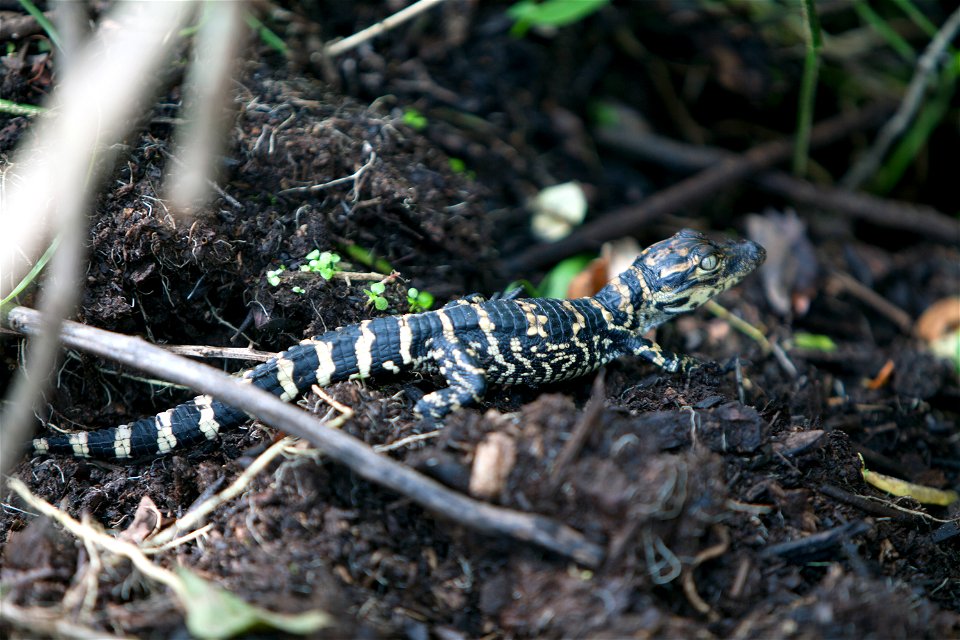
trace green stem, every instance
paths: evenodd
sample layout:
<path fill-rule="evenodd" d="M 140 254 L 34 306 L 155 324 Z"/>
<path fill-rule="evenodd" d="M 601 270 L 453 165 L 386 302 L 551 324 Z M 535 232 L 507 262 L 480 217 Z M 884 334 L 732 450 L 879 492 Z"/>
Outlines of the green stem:
<path fill-rule="evenodd" d="M 19 0 L 20 5 L 31 15 L 45 32 L 57 48 L 63 51 L 62 42 L 56 29 L 52 23 L 47 18 L 41 10 L 30 0 Z"/>
<path fill-rule="evenodd" d="M 0 99 L 0 112 L 18 116 L 32 116 L 41 115 L 47 112 L 45 108 L 33 105 L 22 104 L 3 99 Z"/>
<path fill-rule="evenodd" d="M 796 141 L 793 160 L 793 173 L 798 176 L 803 176 L 806 171 L 809 148 L 809 137 L 812 124 L 814 103 L 818 73 L 819 52 L 822 47 L 822 37 L 814 3 L 814 0 L 800 0 L 805 28 L 804 32 L 806 49 L 798 109 L 796 132 Z"/>
<path fill-rule="evenodd" d="M 57 235 L 40 258 L 26 275 L 11 292 L 11 293 L 0 301 L 0 308 L 1 308 L 19 295 L 25 289 L 29 286 L 49 261 L 55 253 L 62 237 Z"/>

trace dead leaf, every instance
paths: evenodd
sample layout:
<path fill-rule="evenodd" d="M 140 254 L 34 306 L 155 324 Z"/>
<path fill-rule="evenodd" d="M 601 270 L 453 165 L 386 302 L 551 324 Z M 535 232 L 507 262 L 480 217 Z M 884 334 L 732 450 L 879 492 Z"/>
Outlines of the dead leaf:
<path fill-rule="evenodd" d="M 469 486 L 470 493 L 476 497 L 489 500 L 497 498 L 502 492 L 516 461 L 516 445 L 514 439 L 501 432 L 491 432 L 476 448 Z"/>
<path fill-rule="evenodd" d="M 148 495 L 143 495 L 134 516 L 133 520 L 129 526 L 118 535 L 118 539 L 138 545 L 156 533 L 160 527 L 162 516 L 154 502 Z"/>
<path fill-rule="evenodd" d="M 936 301 L 925 310 L 917 320 L 914 326 L 914 333 L 927 342 L 931 343 L 944 336 L 952 330 L 960 326 L 960 297 L 948 297 Z"/>
<path fill-rule="evenodd" d="M 866 386 L 868 389 L 875 390 L 880 389 L 888 383 L 894 371 L 895 367 L 893 360 L 888 359 L 881 369 L 874 378 L 866 382 Z"/>

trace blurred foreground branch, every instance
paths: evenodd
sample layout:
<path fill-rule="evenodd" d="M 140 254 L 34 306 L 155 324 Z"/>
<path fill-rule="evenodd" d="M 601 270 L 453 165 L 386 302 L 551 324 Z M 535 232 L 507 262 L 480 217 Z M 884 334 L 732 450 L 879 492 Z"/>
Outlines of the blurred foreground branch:
<path fill-rule="evenodd" d="M 85 235 L 87 209 L 101 180 L 113 165 L 114 145 L 124 139 L 154 91 L 161 67 L 168 61 L 179 30 L 192 12 L 193 2 L 161 3 L 119 3 L 103 21 L 100 28 L 72 61 L 50 100 L 51 116 L 37 122 L 5 173 L 0 201 L 0 300 L 6 297 L 19 283 L 57 232 L 63 237 L 42 302 L 49 311 L 43 331 L 37 330 L 28 350 L 27 371 L 19 371 L 0 419 L 0 473 L 8 473 L 25 440 L 34 404 L 57 353 L 56 338 L 60 321 L 71 311 L 79 293 L 77 282 L 82 272 L 82 239 Z"/>

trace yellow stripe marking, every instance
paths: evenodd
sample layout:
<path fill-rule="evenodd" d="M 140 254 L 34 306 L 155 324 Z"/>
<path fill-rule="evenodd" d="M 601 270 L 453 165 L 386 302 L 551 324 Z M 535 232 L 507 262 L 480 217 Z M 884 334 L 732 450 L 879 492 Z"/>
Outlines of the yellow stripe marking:
<path fill-rule="evenodd" d="M 215 420 L 215 413 L 212 404 L 213 398 L 207 395 L 195 397 L 195 403 L 200 413 L 198 427 L 208 440 L 216 439 L 221 425 Z"/>
<path fill-rule="evenodd" d="M 318 361 L 318 367 L 316 373 L 317 384 L 322 387 L 330 383 L 332 377 L 336 370 L 336 365 L 333 359 L 332 352 L 332 345 L 324 341 L 317 341 L 314 345 Z"/>
<path fill-rule="evenodd" d="M 438 310 L 436 313 L 441 323 L 443 335 L 446 340 L 450 342 L 458 342 L 454 332 L 453 323 L 447 314 L 442 310 Z"/>
<path fill-rule="evenodd" d="M 398 319 L 399 335 L 399 351 L 403 364 L 408 364 L 412 362 L 411 349 L 413 338 L 411 328 L 408 323 L 408 315 L 403 315 Z"/>
<path fill-rule="evenodd" d="M 293 379 L 295 363 L 290 359 L 281 356 L 276 358 L 276 378 L 283 391 L 279 398 L 284 401 L 289 401 L 295 398 L 299 395 L 299 391 Z"/>
<path fill-rule="evenodd" d="M 164 454 L 174 449 L 177 445 L 177 441 L 176 437 L 173 433 L 171 420 L 173 409 L 158 414 L 155 418 L 155 422 L 157 430 L 157 446 L 159 454 Z"/>
<path fill-rule="evenodd" d="M 68 440 L 73 450 L 73 454 L 78 457 L 89 457 L 88 436 L 88 432 L 80 432 L 78 433 L 70 434 Z"/>
<path fill-rule="evenodd" d="M 361 379 L 369 376 L 373 358 L 372 347 L 376 339 L 375 335 L 369 328 L 370 320 L 366 320 L 360 323 L 360 336 L 355 345 L 355 353 L 358 369 L 358 375 Z"/>
<path fill-rule="evenodd" d="M 114 456 L 121 459 L 131 457 L 132 446 L 131 437 L 132 431 L 129 425 L 121 425 L 116 428 L 114 443 Z"/>

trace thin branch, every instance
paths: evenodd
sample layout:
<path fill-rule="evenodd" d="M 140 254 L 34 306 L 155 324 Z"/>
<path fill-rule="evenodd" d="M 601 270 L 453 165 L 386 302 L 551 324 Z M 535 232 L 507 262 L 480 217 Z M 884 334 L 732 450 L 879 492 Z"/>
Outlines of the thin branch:
<path fill-rule="evenodd" d="M 202 358 L 214 358 L 233 359 L 249 361 L 265 362 L 276 355 L 276 353 L 246 348 L 219 347 L 204 345 L 163 345 L 164 350 L 180 355 Z"/>
<path fill-rule="evenodd" d="M 30 339 L 23 369 L 18 370 L 7 394 L 8 402 L 0 413 L 0 474 L 6 475 L 20 456 L 20 443 L 26 441 L 33 427 L 32 417 L 35 411 L 35 405 L 45 389 L 59 353 L 58 337 L 61 323 L 72 311 L 79 296 L 78 278 L 83 269 L 83 249 L 80 239 L 83 235 L 84 220 L 82 208 L 87 199 L 79 193 L 76 201 L 63 203 L 60 213 L 64 239 L 52 260 L 40 303 L 44 311 L 42 327 L 36 336 Z"/>
<path fill-rule="evenodd" d="M 360 167 L 357 171 L 350 175 L 332 180 L 325 183 L 306 186 L 288 188 L 278 192 L 278 195 L 305 194 L 320 192 L 333 187 L 352 182 L 354 186 L 356 196 L 356 184 L 362 176 L 375 162 L 377 158 L 376 153 L 371 151 L 370 156 L 366 163 Z"/>
<path fill-rule="evenodd" d="M 878 197 L 864 193 L 852 192 L 827 185 L 814 184 L 779 171 L 766 171 L 751 178 L 752 182 L 766 191 L 780 195 L 797 203 L 810 205 L 828 211 L 867 221 L 880 226 L 909 231 L 941 243 L 956 244 L 960 241 L 960 222 L 933 208 L 922 205 Z M 682 170 L 703 169 L 714 165 L 728 157 L 737 157 L 733 153 L 719 148 L 691 145 L 644 131 L 600 129 L 597 133 L 599 143 L 631 156 Z"/>
<path fill-rule="evenodd" d="M 189 67 L 183 91 L 187 97 L 185 125 L 176 130 L 177 148 L 184 160 L 168 170 L 165 187 L 172 209 L 183 217 L 191 217 L 206 203 L 209 185 L 214 184 L 211 175 L 216 164 L 214 160 L 223 145 L 223 138 L 231 119 L 225 116 L 228 103 L 232 101 L 232 72 L 237 63 L 239 49 L 242 44 L 243 16 L 247 2 L 236 0 L 230 2 L 205 3 L 204 14 L 196 38 L 197 60 Z M 220 193 L 234 208 L 243 209 L 235 199 L 229 199 L 221 189 Z"/>
<path fill-rule="evenodd" d="M 150 549 L 162 548 L 169 542 L 180 536 L 186 531 L 197 525 L 209 514 L 217 508 L 245 491 L 250 482 L 278 456 L 291 446 L 294 439 L 287 437 L 276 442 L 264 452 L 238 476 L 230 486 L 192 508 L 175 522 L 145 542 L 144 546 Z"/>
<path fill-rule="evenodd" d="M 591 567 L 598 566 L 604 557 L 602 548 L 568 526 L 549 518 L 498 507 L 466 497 L 388 457 L 377 453 L 364 443 L 343 432 L 323 426 L 311 415 L 280 400 L 268 392 L 233 378 L 211 367 L 182 358 L 137 338 L 117 334 L 72 322 L 64 322 L 60 339 L 68 347 L 86 351 L 188 386 L 245 412 L 286 433 L 306 439 L 332 459 L 348 467 L 357 475 L 408 497 L 422 506 L 459 524 L 489 535 L 504 535 L 543 547 Z M 10 311 L 8 318 L 11 328 L 31 335 L 38 330 L 42 319 L 37 311 L 17 306 Z"/>
<path fill-rule="evenodd" d="M 109 634 L 103 630 L 85 626 L 63 615 L 61 611 L 46 607 L 24 607 L 17 604 L 13 594 L 0 601 L 0 620 L 22 629 L 27 633 L 20 637 L 34 637 L 39 636 L 70 639 L 71 640 L 121 640 L 125 638 L 133 638 L 133 636 L 121 636 Z"/>
<path fill-rule="evenodd" d="M 37 512 L 52 519 L 57 522 L 73 535 L 82 540 L 90 540 L 102 548 L 112 553 L 128 558 L 139 571 L 149 578 L 171 588 L 181 602 L 186 602 L 189 596 L 180 580 L 171 572 L 151 562 L 137 546 L 129 542 L 115 538 L 76 520 L 64 512 L 33 494 L 23 482 L 15 478 L 9 478 L 6 485 Z"/>
<path fill-rule="evenodd" d="M 904 335 L 911 335 L 914 320 L 909 314 L 870 288 L 864 285 L 851 276 L 838 270 L 832 270 L 831 275 L 838 288 L 844 290 L 863 302 L 895 324 Z"/>
<path fill-rule="evenodd" d="M 858 188 L 862 183 L 875 173 L 890 147 L 915 118 L 923 100 L 923 96 L 931 78 L 935 73 L 942 56 L 960 30 L 960 8 L 957 8 L 944 23 L 930 43 L 917 63 L 915 72 L 897 112 L 882 128 L 870 149 L 858 160 L 841 181 L 842 186 L 851 190 Z"/>
<path fill-rule="evenodd" d="M 793 150 L 793 143 L 789 138 L 759 145 L 740 155 L 732 155 L 694 175 L 651 195 L 637 205 L 627 206 L 597 218 L 581 227 L 565 238 L 553 243 L 536 245 L 506 263 L 509 273 L 523 273 L 533 268 L 552 263 L 575 253 L 598 248 L 603 242 L 634 233 L 648 225 L 655 219 L 683 208 L 693 207 L 720 192 L 730 188 L 757 173 L 789 158 Z M 843 114 L 817 124 L 811 131 L 809 147 L 824 145 L 842 138 L 854 131 L 871 125 L 888 111 L 886 105 L 875 105 L 851 114 Z"/>
<path fill-rule="evenodd" d="M 170 36 L 188 15 L 192 4 L 172 5 L 162 4 L 118 6 L 106 17 L 97 35 L 87 44 L 55 92 L 51 103 L 58 115 L 37 122 L 31 143 L 17 151 L 16 171 L 0 202 L 0 272 L 0 299 L 4 298 L 29 269 L 40 249 L 56 231 L 68 238 L 54 257 L 42 304 L 49 312 L 44 318 L 43 330 L 33 332 L 42 339 L 31 341 L 26 371 L 19 371 L 0 419 L 0 474 L 6 474 L 17 458 L 20 443 L 26 440 L 34 405 L 57 355 L 56 339 L 61 319 L 70 313 L 80 291 L 76 284 L 81 265 L 86 207 L 101 175 L 112 166 L 113 154 L 106 150 L 129 131 L 135 120 L 131 115 L 137 112 L 154 84 L 147 81 L 167 58 L 177 38 Z"/>
<path fill-rule="evenodd" d="M 335 57 L 353 49 L 367 41 L 379 36 L 437 5 L 445 0 L 420 0 L 379 22 L 348 37 L 330 44 L 324 48 L 324 54 L 329 57 Z"/>

